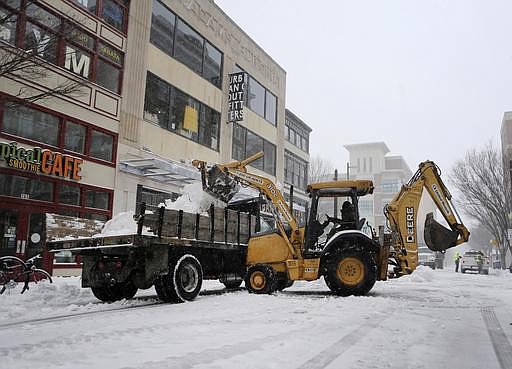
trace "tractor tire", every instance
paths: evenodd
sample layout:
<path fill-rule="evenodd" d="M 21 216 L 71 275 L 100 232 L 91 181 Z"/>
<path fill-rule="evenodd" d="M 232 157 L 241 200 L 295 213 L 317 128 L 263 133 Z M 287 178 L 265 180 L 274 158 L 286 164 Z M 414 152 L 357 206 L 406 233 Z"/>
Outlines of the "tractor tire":
<path fill-rule="evenodd" d="M 197 297 L 201 289 L 203 277 L 202 267 L 198 260 L 192 255 L 186 254 L 179 259 L 175 265 L 170 265 L 170 273 L 159 277 L 155 282 L 155 289 L 159 298 L 165 302 L 170 302 L 179 303 L 187 301 L 191 301 Z"/>
<path fill-rule="evenodd" d="M 91 287 L 92 292 L 95 297 L 100 300 L 104 302 L 113 302 L 118 301 L 124 299 L 130 299 L 134 297 L 137 292 L 138 288 L 130 281 L 123 283 L 118 283 L 112 286 L 95 287 Z"/>
<path fill-rule="evenodd" d="M 225 287 L 227 289 L 236 289 L 240 287 L 243 281 L 243 279 L 239 279 L 241 280 L 231 280 L 227 281 L 219 280 Z"/>
<path fill-rule="evenodd" d="M 358 250 L 338 250 L 332 254 L 330 258 L 327 262 L 327 268 L 325 276 L 325 281 L 330 290 L 335 294 L 339 296 L 345 296 L 354 295 L 358 296 L 365 295 L 371 290 L 377 279 L 377 266 L 372 256 L 366 252 Z"/>
<path fill-rule="evenodd" d="M 245 285 L 250 293 L 261 294 L 271 294 L 276 290 L 277 286 L 277 281 L 276 274 L 274 270 L 271 266 L 262 264 L 256 264 L 258 265 L 251 266 L 248 270 L 245 279 Z"/>
<path fill-rule="evenodd" d="M 282 291 L 287 288 L 291 287 L 294 283 L 294 281 L 293 280 L 289 280 L 287 276 L 284 277 L 286 278 L 279 278 L 276 283 L 276 290 L 278 291 Z"/>
<path fill-rule="evenodd" d="M 463 275 L 466 271 L 466 270 L 461 268 L 461 272 Z"/>

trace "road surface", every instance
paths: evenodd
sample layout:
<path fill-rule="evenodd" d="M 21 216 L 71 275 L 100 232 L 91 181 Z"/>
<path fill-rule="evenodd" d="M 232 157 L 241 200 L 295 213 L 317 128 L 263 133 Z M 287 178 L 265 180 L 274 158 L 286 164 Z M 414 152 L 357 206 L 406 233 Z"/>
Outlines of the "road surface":
<path fill-rule="evenodd" d="M 88 290 L 79 288 L 79 278 L 57 278 L 54 284 L 34 287 L 24 295 L 12 293 L 0 296 L 0 368 L 198 368 L 302 368 L 306 369 L 355 368 L 423 368 L 512 369 L 512 277 L 510 273 L 491 271 L 491 275 L 457 274 L 452 271 L 420 268 L 412 275 L 396 280 L 377 283 L 369 296 L 343 298 L 331 296 L 323 281 L 297 283 L 286 291 L 270 296 L 250 295 L 243 289 L 227 292 L 219 282 L 206 281 L 202 293 L 194 302 L 174 305 L 158 303 L 154 290 L 140 291 L 134 300 L 107 304 L 98 302 Z"/>

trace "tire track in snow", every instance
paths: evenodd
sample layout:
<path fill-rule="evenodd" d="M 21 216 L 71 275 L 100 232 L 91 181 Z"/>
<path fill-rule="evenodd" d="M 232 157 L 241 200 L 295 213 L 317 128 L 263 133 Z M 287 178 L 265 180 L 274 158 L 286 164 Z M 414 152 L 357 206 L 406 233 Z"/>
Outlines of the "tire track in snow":
<path fill-rule="evenodd" d="M 390 315 L 382 315 L 382 316 L 360 326 L 344 336 L 324 350 L 319 353 L 315 356 L 307 361 L 296 369 L 321 369 L 325 368 L 336 359 L 345 352 L 357 343 L 370 332 L 384 321 L 390 317 Z"/>
<path fill-rule="evenodd" d="M 101 314 L 105 314 L 127 310 L 131 310 L 155 307 L 163 307 L 171 304 L 159 301 L 155 301 L 146 304 L 142 304 L 125 306 L 110 309 L 106 309 L 83 312 L 66 314 L 55 316 L 31 319 L 30 320 L 18 321 L 8 323 L 0 324 L 0 329 L 26 325 L 27 324 L 42 324 L 71 319 L 76 318 L 87 317 L 91 315 Z M 200 292 L 200 296 L 214 296 L 237 292 L 243 290 L 241 287 L 237 289 L 208 290 Z M 141 300 L 150 299 L 152 300 L 157 297 L 152 297 L 148 298 L 141 298 Z M 98 306 L 106 305 L 109 303 L 99 303 Z"/>
<path fill-rule="evenodd" d="M 485 307 L 481 309 L 481 313 L 489 334 L 495 353 L 501 368 L 504 369 L 508 369 L 512 368 L 512 345 L 503 331 L 503 329 L 500 324 L 492 307 Z"/>

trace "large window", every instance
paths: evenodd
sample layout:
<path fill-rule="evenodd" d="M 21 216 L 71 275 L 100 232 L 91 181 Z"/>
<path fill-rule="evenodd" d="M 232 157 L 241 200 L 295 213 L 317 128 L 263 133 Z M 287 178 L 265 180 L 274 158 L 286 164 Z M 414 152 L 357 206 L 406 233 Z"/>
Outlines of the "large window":
<path fill-rule="evenodd" d="M 291 143 L 295 146 L 306 152 L 309 152 L 309 132 L 306 130 L 301 128 L 292 122 L 288 119 L 285 119 L 285 128 L 284 135 L 286 140 Z"/>
<path fill-rule="evenodd" d="M 120 31 L 126 34 L 127 16 L 129 1 L 127 0 L 72 0 L 90 12 L 103 19 L 108 24 Z"/>
<path fill-rule="evenodd" d="M 286 183 L 291 184 L 305 191 L 307 185 L 308 171 L 308 163 L 297 156 L 286 150 L 285 151 L 285 164 L 284 179 Z"/>
<path fill-rule="evenodd" d="M 36 174 L 20 174 L 16 170 L 4 168 L 0 168 L 0 203 L 8 202 L 12 198 L 20 198 L 29 201 L 37 201 L 44 202 L 49 212 L 55 212 L 64 215 L 102 220 L 106 220 L 111 216 L 113 191 L 90 186 L 74 182 L 68 182 L 57 178 L 49 177 L 42 177 Z"/>
<path fill-rule="evenodd" d="M 166 53 L 184 64 L 219 88 L 221 87 L 222 75 L 222 53 L 180 18 L 176 15 L 158 0 L 154 0 L 153 5 L 150 38 L 150 42 Z"/>
<path fill-rule="evenodd" d="M 41 6 L 31 2 L 20 10 L 15 1 L 9 1 L 4 6 L 0 5 L 0 17 L 8 15 L 8 21 L 0 26 L 0 39 L 10 43 L 20 48 L 36 54 L 47 61 L 59 65 L 80 76 L 95 82 L 113 92 L 120 93 L 124 58 L 123 52 L 101 41 L 98 37 L 88 33 L 77 25 Z M 102 8 L 115 9 L 118 5 L 112 0 L 101 0 Z M 115 19 L 115 11 L 108 12 L 112 15 L 109 19 Z M 84 6 L 89 4 L 82 1 Z"/>
<path fill-rule="evenodd" d="M 253 162 L 250 165 L 266 172 L 272 175 L 275 175 L 276 167 L 276 146 L 240 125 L 235 123 L 233 126 L 233 132 L 232 155 L 235 160 L 242 160 L 258 152 L 263 151 L 265 156 Z"/>
<path fill-rule="evenodd" d="M 277 97 L 263 86 L 255 79 L 247 73 L 246 73 L 247 89 L 245 96 L 245 105 L 250 109 L 274 125 L 276 125 L 277 119 Z M 234 72 L 246 72 L 240 68 L 241 67 L 236 66 Z"/>
<path fill-rule="evenodd" d="M 218 151 L 219 145 L 220 113 L 193 98 L 192 97 L 148 72 L 146 84 L 146 91 L 144 109 L 144 118 L 155 123 L 168 130 L 190 139 L 214 150 Z"/>
<path fill-rule="evenodd" d="M 114 154 L 116 143 L 116 137 L 114 133 L 103 130 L 78 121 L 72 121 L 67 118 L 44 112 L 34 107 L 19 105 L 10 100 L 0 104 L 0 110 L 3 109 L 3 118 L 0 122 L 0 136 L 14 136 L 33 142 L 34 145 L 43 144 L 59 149 L 64 152 L 68 151 L 73 155 L 79 154 L 89 159 L 106 161 L 113 164 L 115 160 Z"/>

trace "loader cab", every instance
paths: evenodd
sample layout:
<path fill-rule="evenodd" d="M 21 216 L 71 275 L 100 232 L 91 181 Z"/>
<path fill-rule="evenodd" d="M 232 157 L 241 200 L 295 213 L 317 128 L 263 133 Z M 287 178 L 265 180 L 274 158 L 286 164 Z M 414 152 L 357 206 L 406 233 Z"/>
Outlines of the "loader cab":
<path fill-rule="evenodd" d="M 365 218 L 360 218 L 359 209 L 359 198 L 373 193 L 374 187 L 372 181 L 366 180 L 351 180 L 349 181 L 336 181 L 316 183 L 308 185 L 307 192 L 311 199 L 310 209 L 305 234 L 305 253 L 313 253 L 316 251 L 321 251 L 329 239 L 338 232 L 344 230 L 361 230 L 365 222 Z M 341 206 L 339 212 L 334 216 L 330 216 L 329 213 L 333 215 L 334 199 L 338 199 Z M 347 212 L 347 203 L 353 209 Z M 350 217 L 346 216 L 351 213 Z"/>

